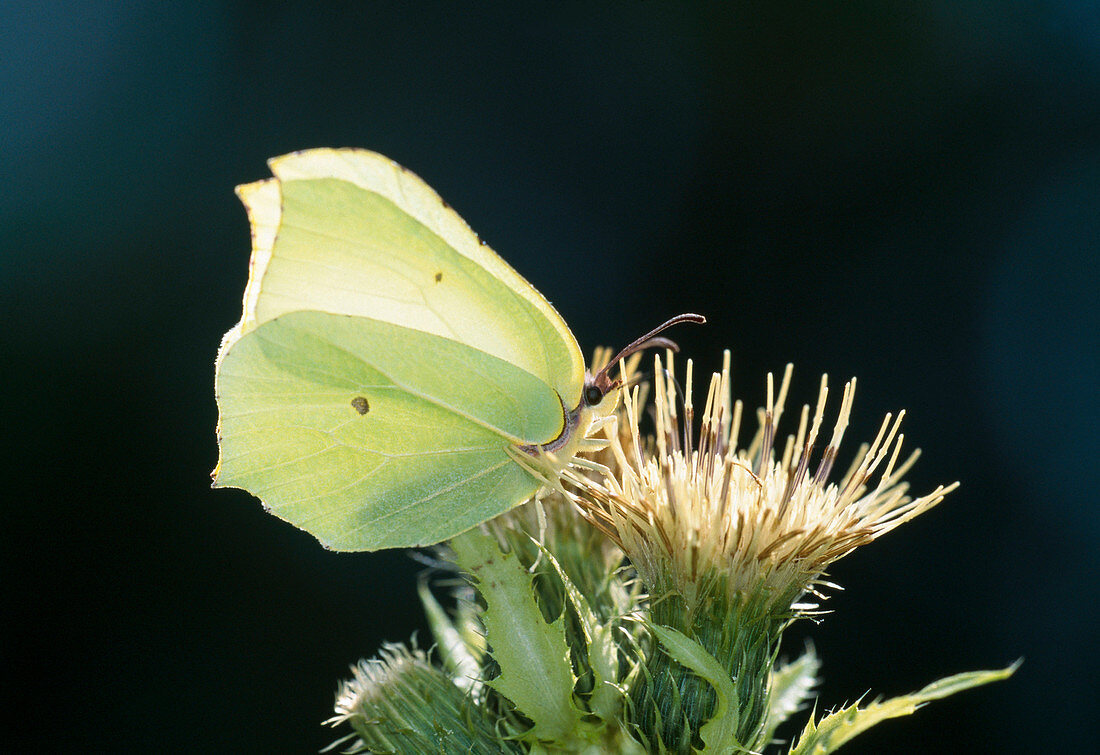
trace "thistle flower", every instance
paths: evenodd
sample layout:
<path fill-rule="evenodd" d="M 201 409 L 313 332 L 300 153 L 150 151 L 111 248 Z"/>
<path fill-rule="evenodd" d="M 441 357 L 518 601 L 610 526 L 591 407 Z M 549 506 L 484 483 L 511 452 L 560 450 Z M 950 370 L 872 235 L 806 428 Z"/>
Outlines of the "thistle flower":
<path fill-rule="evenodd" d="M 745 749 L 755 748 L 764 729 L 768 681 L 781 634 L 793 618 L 815 612 L 816 602 L 800 602 L 807 593 L 821 599 L 828 565 L 934 506 L 956 485 L 940 486 L 925 496 L 911 499 L 901 478 L 919 456 L 917 451 L 899 464 L 903 436 L 898 432 L 902 416 L 886 416 L 874 441 L 863 447 L 839 482 L 829 481 L 851 410 L 855 381 L 846 384 L 831 439 L 814 462 L 828 394 L 827 381 L 823 376 L 815 409 L 804 405 L 796 434 L 788 436 L 779 454 L 776 442 L 792 373 L 788 364 L 777 394 L 769 374 L 766 406 L 758 412 L 760 427 L 747 447 L 737 446 L 743 406 L 730 396 L 729 356 L 726 352 L 722 371 L 710 379 L 697 440 L 693 435 L 692 363 L 688 361 L 681 416 L 670 352 L 668 373 L 657 356 L 654 385 L 655 438 L 644 438 L 638 426 L 644 403 L 639 388 L 624 397 L 620 428 L 608 432 L 610 463 L 597 473 L 569 472 L 564 483 L 584 515 L 622 548 L 650 593 L 650 623 L 682 632 L 720 662 L 734 680 L 740 712 L 735 741 Z M 697 746 L 700 726 L 713 714 L 717 699 L 711 685 L 684 669 L 666 652 L 655 652 L 647 660 L 648 680 L 634 691 L 643 730 L 660 729 L 663 747 L 675 752 Z"/>
<path fill-rule="evenodd" d="M 560 479 L 547 477 L 544 497 L 452 539 L 438 552 L 470 580 L 450 580 L 460 608 L 452 620 L 422 583 L 421 597 L 429 616 L 441 665 L 413 646 L 387 645 L 376 659 L 360 662 L 338 694 L 333 725 L 349 723 L 354 733 L 333 744 L 348 752 L 537 753 L 761 753 L 782 723 L 805 704 L 817 681 L 819 662 L 811 648 L 793 663 L 777 663 L 782 632 L 797 618 L 819 612 L 828 565 L 937 504 L 954 484 L 912 500 L 902 479 L 918 453 L 901 460 L 900 417 L 886 416 L 873 442 L 864 445 L 839 481 L 829 481 L 851 410 L 855 380 L 845 386 L 829 442 L 818 451 L 828 392 L 824 377 L 813 410 L 803 406 L 796 431 L 777 443 L 792 371 L 788 365 L 777 390 L 769 374 L 766 406 L 758 411 L 759 427 L 747 447 L 737 445 L 743 406 L 731 399 L 728 352 L 721 372 L 711 377 L 697 435 L 690 360 L 681 402 L 670 353 L 667 370 L 657 358 L 654 384 L 634 387 L 589 447 L 590 456 L 569 461 Z M 883 720 L 911 713 L 926 702 L 1012 675 L 1017 663 L 1004 669 L 957 674 L 900 697 L 850 706 L 807 721 L 789 755 L 832 752 L 854 736 Z M 655 435 L 643 436 L 638 419 L 652 406 Z M 635 383 L 637 356 L 622 366 L 625 384 Z M 606 350 L 593 363 L 607 362 Z"/>
<path fill-rule="evenodd" d="M 448 675 L 432 663 L 424 651 L 399 644 L 387 644 L 376 658 L 361 661 L 351 668 L 354 677 L 343 682 L 337 694 L 334 716 L 325 722 L 333 726 L 349 723 L 354 733 L 330 745 L 326 751 L 345 745 L 344 753 L 392 753 L 429 752 L 447 754 L 522 752 L 520 745 L 499 738 L 494 722 L 467 692 L 460 689 Z"/>

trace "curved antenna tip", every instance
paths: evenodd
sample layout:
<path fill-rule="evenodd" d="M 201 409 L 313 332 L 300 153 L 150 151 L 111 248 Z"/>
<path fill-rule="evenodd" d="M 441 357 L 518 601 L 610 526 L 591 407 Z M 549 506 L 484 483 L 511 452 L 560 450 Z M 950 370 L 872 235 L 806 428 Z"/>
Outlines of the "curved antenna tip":
<path fill-rule="evenodd" d="M 619 381 L 613 384 L 607 374 L 610 369 L 624 359 L 639 350 L 653 346 L 664 346 L 678 352 L 677 344 L 670 340 L 657 335 L 663 331 L 677 324 L 686 323 L 702 324 L 706 323 L 706 318 L 702 315 L 691 313 L 684 313 L 671 318 L 634 341 L 613 357 L 595 376 L 595 382 L 605 393 L 614 388 Z"/>

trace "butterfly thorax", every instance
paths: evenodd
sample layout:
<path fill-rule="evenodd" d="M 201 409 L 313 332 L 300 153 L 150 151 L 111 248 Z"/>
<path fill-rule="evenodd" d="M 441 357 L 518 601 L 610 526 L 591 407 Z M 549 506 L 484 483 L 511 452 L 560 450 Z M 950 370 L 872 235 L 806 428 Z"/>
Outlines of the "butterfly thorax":
<path fill-rule="evenodd" d="M 563 425 L 561 433 L 551 441 L 542 444 L 524 445 L 517 447 L 529 456 L 542 457 L 548 455 L 566 465 L 578 452 L 603 448 L 603 442 L 590 437 L 605 424 L 605 420 L 613 414 L 618 403 L 619 391 L 617 387 L 606 392 L 599 388 L 594 377 L 590 374 L 586 376 L 578 405 L 569 411 L 562 402 Z"/>

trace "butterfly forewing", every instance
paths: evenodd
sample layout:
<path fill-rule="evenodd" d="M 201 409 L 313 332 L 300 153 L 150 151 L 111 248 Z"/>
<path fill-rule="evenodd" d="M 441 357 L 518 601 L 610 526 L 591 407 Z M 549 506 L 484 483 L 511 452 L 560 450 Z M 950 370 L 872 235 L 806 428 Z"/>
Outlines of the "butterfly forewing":
<path fill-rule="evenodd" d="M 561 394 L 563 402 L 571 408 L 578 404 L 585 366 L 576 341 L 551 304 L 477 237 L 418 177 L 378 154 L 357 150 L 311 150 L 271 161 L 278 180 L 279 212 L 272 211 L 273 191 L 241 191 L 255 221 L 260 220 L 253 273 L 261 278 L 254 301 L 256 324 L 290 311 L 309 309 L 370 317 L 445 337 L 500 357 L 542 379 Z M 278 213 L 278 229 L 272 238 L 265 230 Z"/>

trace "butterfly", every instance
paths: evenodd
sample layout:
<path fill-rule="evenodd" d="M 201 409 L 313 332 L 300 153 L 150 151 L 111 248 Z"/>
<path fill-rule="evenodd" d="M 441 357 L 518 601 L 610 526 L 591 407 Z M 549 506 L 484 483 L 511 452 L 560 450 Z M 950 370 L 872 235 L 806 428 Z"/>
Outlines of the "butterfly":
<path fill-rule="evenodd" d="M 588 435 L 613 410 L 620 382 L 608 373 L 626 354 L 666 340 L 655 335 L 675 322 L 703 322 L 699 315 L 681 315 L 635 341 L 600 371 L 589 375 L 575 337 L 549 302 L 479 238 L 445 202 L 417 176 L 380 154 L 356 149 L 313 149 L 269 160 L 274 177 L 236 188 L 249 214 L 253 246 L 241 320 L 223 338 L 216 361 L 219 461 L 213 475 L 215 487 L 240 487 L 259 497 L 269 511 L 315 536 L 328 549 L 354 551 L 427 545 L 448 539 L 531 498 L 546 481 L 594 442 Z"/>

